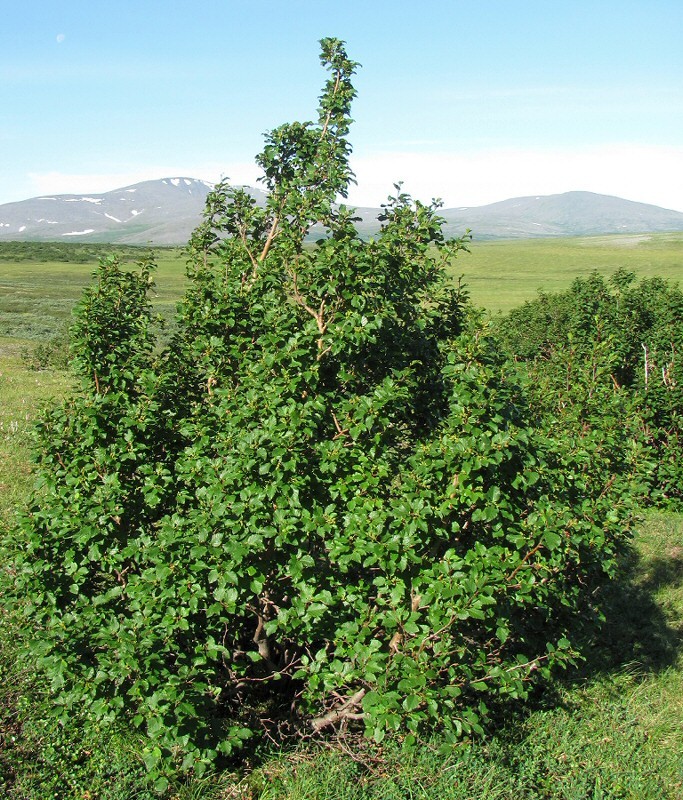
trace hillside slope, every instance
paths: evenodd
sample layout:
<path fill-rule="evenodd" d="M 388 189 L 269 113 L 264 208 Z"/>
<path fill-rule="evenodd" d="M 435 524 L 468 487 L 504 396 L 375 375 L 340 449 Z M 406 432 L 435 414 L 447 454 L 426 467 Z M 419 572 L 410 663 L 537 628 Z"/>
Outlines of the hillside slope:
<path fill-rule="evenodd" d="M 143 182 L 101 194 L 43 196 L 0 206 L 0 240 L 59 241 L 81 241 L 161 245 L 185 244 L 199 221 L 211 183 L 191 178 L 177 177 Z M 445 232 L 452 237 L 471 229 L 476 239 L 527 238 L 594 235 L 616 233 L 645 233 L 683 231 L 683 213 L 615 197 L 580 191 L 554 195 L 514 198 L 483 206 L 444 209 L 441 213 L 446 221 Z M 358 228 L 362 236 L 373 236 L 379 229 L 380 208 L 357 208 Z M 246 187 L 259 203 L 263 203 L 266 195 L 260 190 Z M 316 228 L 311 233 L 311 239 L 323 235 L 323 228 Z"/>
<path fill-rule="evenodd" d="M 190 233 L 199 221 L 211 184 L 191 178 L 180 177 L 143 182 L 101 194 L 81 195 L 48 195 L 8 204 L 0 205 L 0 238 L 23 240 L 63 240 L 162 245 L 186 242 Z"/>
<path fill-rule="evenodd" d="M 561 194 L 515 198 L 479 207 L 448 209 L 442 212 L 447 221 L 447 231 L 454 236 L 469 227 L 477 238 L 528 238 L 554 236 L 579 236 L 618 233 L 646 233 L 683 231 L 683 213 L 615 197 L 581 191 L 574 191 Z"/>

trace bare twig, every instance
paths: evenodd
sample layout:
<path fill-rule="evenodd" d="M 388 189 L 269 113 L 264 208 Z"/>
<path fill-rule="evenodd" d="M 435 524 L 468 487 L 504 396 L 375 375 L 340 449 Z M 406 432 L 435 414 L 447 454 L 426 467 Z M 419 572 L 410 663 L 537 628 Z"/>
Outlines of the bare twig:
<path fill-rule="evenodd" d="M 336 439 L 344 437 L 349 432 L 349 428 L 343 429 L 336 416 L 333 411 L 332 416 L 337 432 L 337 434 L 332 438 Z"/>
<path fill-rule="evenodd" d="M 543 547 L 543 543 L 538 543 L 535 547 L 530 550 L 524 557 L 520 563 L 506 579 L 506 582 L 510 583 L 513 579 L 524 566 L 527 561 L 534 555 Z"/>

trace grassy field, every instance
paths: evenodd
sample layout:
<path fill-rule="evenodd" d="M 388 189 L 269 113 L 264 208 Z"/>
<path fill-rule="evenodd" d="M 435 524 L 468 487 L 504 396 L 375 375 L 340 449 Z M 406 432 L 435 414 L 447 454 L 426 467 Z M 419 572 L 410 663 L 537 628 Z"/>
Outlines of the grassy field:
<path fill-rule="evenodd" d="M 547 293 L 567 289 L 576 277 L 584 277 L 594 271 L 609 276 L 621 268 L 635 272 L 638 277 L 660 276 L 674 281 L 683 282 L 683 233 L 644 235 L 623 235 L 575 238 L 477 242 L 475 237 L 470 254 L 464 254 L 455 264 L 456 274 L 462 274 L 474 302 L 494 313 L 506 312 L 528 300 L 534 299 L 539 289 Z"/>
<path fill-rule="evenodd" d="M 634 235 L 534 240 L 472 242 L 470 253 L 463 253 L 453 266 L 454 276 L 460 276 L 470 292 L 473 302 L 494 313 L 505 312 L 536 296 L 539 289 L 548 292 L 566 289 L 576 277 L 588 275 L 595 270 L 609 276 L 621 268 L 635 272 L 638 277 L 660 276 L 683 283 L 683 233 L 677 234 Z M 96 267 L 99 250 L 79 255 L 82 260 L 70 262 L 55 260 L 55 253 L 48 250 L 45 255 L 49 260 L 41 260 L 39 250 L 29 259 L 14 248 L 0 246 L 0 338 L 9 336 L 30 340 L 40 340 L 52 335 L 67 323 L 72 309 Z M 186 260 L 181 249 L 162 248 L 157 251 L 156 295 L 154 301 L 159 312 L 169 317 L 186 284 L 185 271 Z M 124 260 L 131 261 L 136 249 L 111 247 L 111 252 L 120 252 Z"/>
<path fill-rule="evenodd" d="M 20 355 L 26 343 L 5 339 L 0 341 L 0 496 L 0 522 L 7 521 L 7 515 L 15 509 L 27 491 L 30 481 L 29 456 L 30 432 L 39 406 L 66 391 L 71 380 L 65 373 L 54 371 L 28 371 Z"/>
<path fill-rule="evenodd" d="M 467 800 L 624 800 L 683 799 L 683 515 L 652 513 L 643 518 L 631 552 L 625 554 L 622 575 L 600 598 L 606 621 L 600 635 L 586 647 L 587 661 L 572 673 L 561 675 L 525 707 L 507 705 L 498 711 L 488 737 L 440 753 L 438 738 L 409 755 L 389 743 L 379 748 L 365 744 L 257 753 L 248 771 L 234 769 L 174 783 L 165 795 L 166 800 L 286 800 Z M 127 730 L 93 730 L 76 716 L 64 727 L 48 724 L 43 710 L 50 699 L 40 678 L 15 666 L 16 641 L 27 635 L 0 605 L 0 797 L 10 800 L 137 800 L 157 797 L 146 782 L 138 739 Z M 96 264 L 0 260 L 0 529 L 5 545 L 0 554 L 0 569 L 11 578 L 11 548 L 21 545 L 13 526 L 17 509 L 24 503 L 31 483 L 29 433 L 41 404 L 64 395 L 72 382 L 64 371 L 30 369 L 21 353 L 64 323 Z M 610 274 L 620 266 L 641 274 L 683 279 L 683 235 L 652 237 L 646 241 L 585 239 L 475 244 L 457 265 L 464 272 L 475 301 L 495 311 L 534 297 L 537 289 L 564 289 L 574 277 L 595 269 Z M 158 307 L 168 310 L 182 293 L 184 261 L 179 251 L 161 251 L 158 276 Z"/>
<path fill-rule="evenodd" d="M 52 259 L 45 261 L 34 258 L 18 258 L 14 248 L 4 253 L 0 244 L 0 337 L 28 340 L 45 340 L 70 323 L 72 309 L 89 283 L 98 263 L 98 249 L 86 260 L 65 261 Z M 156 251 L 157 262 L 155 304 L 158 311 L 166 316 L 172 315 L 177 300 L 182 296 L 186 282 L 185 272 L 186 260 L 180 248 L 165 248 Z M 121 254 L 123 263 L 133 263 L 135 258 L 145 256 L 148 251 L 144 249 L 110 247 L 108 252 Z"/>

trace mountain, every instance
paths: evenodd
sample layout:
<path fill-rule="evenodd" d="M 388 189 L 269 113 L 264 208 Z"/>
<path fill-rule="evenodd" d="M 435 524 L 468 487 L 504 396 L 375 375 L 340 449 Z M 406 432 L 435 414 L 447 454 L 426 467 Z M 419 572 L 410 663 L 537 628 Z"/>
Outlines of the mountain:
<path fill-rule="evenodd" d="M 465 228 L 470 228 L 477 239 L 550 237 L 555 236 L 584 236 L 617 233 L 648 233 L 674 231 L 683 231 L 683 213 L 651 205 L 584 191 L 574 191 L 561 194 L 515 198 L 479 207 L 448 209 L 441 213 L 447 222 L 444 230 L 450 235 L 459 235 Z"/>
<path fill-rule="evenodd" d="M 51 195 L 0 205 L 0 240 L 20 240 L 79 241 L 163 245 L 185 244 L 201 218 L 206 198 L 212 184 L 192 178 L 178 177 L 143 182 L 105 193 L 88 195 Z M 447 236 L 458 236 L 471 229 L 476 239 L 519 238 L 683 231 L 683 213 L 609 196 L 579 191 L 561 194 L 515 198 L 483 206 L 453 208 L 441 210 Z M 377 208 L 357 208 L 356 215 L 362 219 L 357 225 L 362 236 L 374 235 L 380 227 L 376 217 L 382 212 Z M 266 195 L 258 189 L 245 187 L 262 205 Z M 317 228 L 311 233 L 312 239 L 324 233 Z"/>
<path fill-rule="evenodd" d="M 81 195 L 46 195 L 14 203 L 0 205 L 0 239 L 24 240 L 77 241 L 167 245 L 185 243 L 200 220 L 205 201 L 212 184 L 191 178 L 180 177 L 146 181 L 101 194 Z"/>

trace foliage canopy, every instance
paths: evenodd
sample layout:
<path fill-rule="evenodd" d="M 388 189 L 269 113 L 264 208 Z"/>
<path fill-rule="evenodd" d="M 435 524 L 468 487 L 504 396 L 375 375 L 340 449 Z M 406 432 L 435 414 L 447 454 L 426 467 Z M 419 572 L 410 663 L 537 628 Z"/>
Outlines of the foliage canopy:
<path fill-rule="evenodd" d="M 598 448 L 535 430 L 526 400 L 465 294 L 447 278 L 446 267 L 467 241 L 444 239 L 437 202 L 425 206 L 398 189 L 383 208 L 381 231 L 373 241 L 359 239 L 350 208 L 335 203 L 351 182 L 348 141 L 355 65 L 338 39 L 323 39 L 321 61 L 330 74 L 321 96 L 317 123 L 285 124 L 270 133 L 258 159 L 269 194 L 263 209 L 246 192 L 220 183 L 208 198 L 205 219 L 189 243 L 191 286 L 178 312 L 178 330 L 168 347 L 158 350 L 149 300 L 153 263 L 125 272 L 114 259 L 103 262 L 79 308 L 73 338 L 81 391 L 44 417 L 36 450 L 39 486 L 23 521 L 24 541 L 17 559 L 16 594 L 36 631 L 29 656 L 51 677 L 57 714 L 82 705 L 99 721 L 123 716 L 147 732 L 147 766 L 156 770 L 165 754 L 194 769 L 256 737 L 307 736 L 358 726 L 380 742 L 387 732 L 401 731 L 409 742 L 437 723 L 452 737 L 480 730 L 487 696 L 523 697 L 531 680 L 574 656 L 566 632 L 588 608 L 591 588 L 611 572 L 628 520 L 627 477 L 611 473 Z M 312 249 L 303 242 L 313 223 L 323 223 L 328 233 Z"/>
<path fill-rule="evenodd" d="M 523 365 L 529 379 L 529 401 L 546 424 L 563 428 L 566 432 L 582 430 L 612 443 L 611 467 L 639 474 L 641 502 L 680 510 L 683 499 L 683 386 L 681 379 L 681 353 L 683 349 L 683 294 L 679 286 L 659 277 L 636 281 L 635 274 L 620 268 L 609 281 L 595 273 L 586 278 L 577 278 L 568 291 L 543 295 L 511 312 L 498 327 L 497 335 L 503 350 Z"/>

